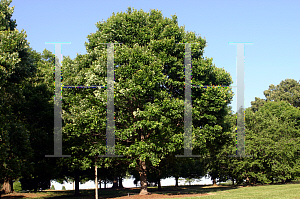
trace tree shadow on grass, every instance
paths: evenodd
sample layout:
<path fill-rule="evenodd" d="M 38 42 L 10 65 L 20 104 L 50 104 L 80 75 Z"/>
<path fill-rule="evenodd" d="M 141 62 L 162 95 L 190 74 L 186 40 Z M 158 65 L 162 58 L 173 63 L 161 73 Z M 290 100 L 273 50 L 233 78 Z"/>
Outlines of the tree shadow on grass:
<path fill-rule="evenodd" d="M 191 185 L 189 186 L 178 186 L 180 187 L 168 186 L 162 187 L 161 191 L 160 189 L 159 191 L 157 187 L 148 187 L 148 191 L 152 194 L 161 194 L 162 196 L 169 195 L 176 195 L 197 194 L 202 194 L 213 193 L 219 191 L 224 191 L 228 190 L 237 189 L 237 187 L 229 186 L 222 186 L 222 185 L 214 187 L 213 186 L 201 185 Z M 106 198 L 113 198 L 131 195 L 138 195 L 140 191 L 140 188 L 130 188 L 116 189 L 109 188 L 105 189 L 99 189 L 98 192 L 99 199 Z M 75 199 L 82 198 L 95 198 L 95 192 L 94 188 L 89 190 L 80 190 L 80 196 L 75 196 L 73 190 L 61 191 L 52 191 L 52 194 L 45 197 L 50 199 L 53 198 L 53 199 L 58 198 L 70 198 L 68 199 L 77 198 Z"/>
<path fill-rule="evenodd" d="M 224 191 L 234 189 L 238 188 L 237 187 L 229 186 L 221 186 L 223 185 L 217 186 L 198 185 L 191 185 L 189 186 L 180 186 L 176 188 L 177 187 L 164 187 L 161 191 L 155 190 L 154 193 L 159 194 L 175 195 L 194 194 L 198 194 L 213 193 L 219 191 Z"/>

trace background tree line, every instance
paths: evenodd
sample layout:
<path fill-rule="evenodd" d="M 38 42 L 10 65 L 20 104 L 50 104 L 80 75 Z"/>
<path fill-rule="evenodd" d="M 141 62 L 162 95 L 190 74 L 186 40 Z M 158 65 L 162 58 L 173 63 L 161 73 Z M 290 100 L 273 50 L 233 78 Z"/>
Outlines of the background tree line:
<path fill-rule="evenodd" d="M 238 184 L 247 183 L 267 183 L 286 182 L 299 179 L 299 122 L 300 84 L 296 80 L 286 79 L 276 86 L 272 85 L 264 92 L 266 99 L 255 98 L 250 107 L 239 112 L 245 111 L 245 144 L 246 154 L 253 157 L 237 158 L 227 157 L 235 154 L 236 124 L 236 114 L 232 113 L 230 105 L 233 95 L 231 88 L 192 88 L 192 103 L 193 154 L 201 155 L 201 158 L 176 158 L 175 155 L 182 155 L 184 151 L 184 103 L 185 75 L 184 71 L 185 45 L 175 45 L 175 43 L 195 43 L 191 47 L 193 85 L 230 85 L 232 81 L 230 74 L 214 65 L 211 58 L 202 57 L 207 41 L 191 32 L 186 32 L 183 27 L 179 27 L 176 15 L 165 19 L 160 11 L 152 10 L 149 13 L 128 8 L 127 12 L 114 14 L 107 21 L 97 23 L 97 32 L 88 36 L 86 45 L 87 54 L 78 56 L 73 60 L 65 56 L 62 63 L 64 85 L 107 85 L 107 47 L 101 43 L 124 43 L 114 47 L 115 80 L 114 86 L 115 124 L 115 153 L 124 156 L 119 158 L 97 158 L 106 153 L 106 114 L 107 90 L 102 88 L 90 89 L 75 88 L 63 90 L 63 154 L 71 154 L 72 158 L 45 158 L 45 154 L 53 154 L 53 109 L 54 77 L 53 70 L 55 55 L 45 49 L 42 54 L 29 47 L 24 31 L 17 30 L 16 21 L 11 19 L 13 8 L 9 7 L 11 0 L 1 0 L 0 31 L 0 94 L 1 98 L 0 117 L 0 179 L 4 193 L 12 192 L 13 180 L 20 180 L 23 189 L 35 190 L 50 188 L 50 180 L 64 181 L 75 181 L 75 193 L 79 195 L 79 183 L 94 179 L 94 166 L 98 167 L 98 181 L 113 182 L 113 188 L 123 188 L 122 180 L 131 174 L 141 185 L 141 194 L 148 194 L 147 186 L 152 184 L 161 189 L 160 179 L 175 177 L 174 185 L 178 186 L 179 178 L 200 178 L 209 173 L 215 185 L 217 179 L 224 181 L 230 179 Z"/>

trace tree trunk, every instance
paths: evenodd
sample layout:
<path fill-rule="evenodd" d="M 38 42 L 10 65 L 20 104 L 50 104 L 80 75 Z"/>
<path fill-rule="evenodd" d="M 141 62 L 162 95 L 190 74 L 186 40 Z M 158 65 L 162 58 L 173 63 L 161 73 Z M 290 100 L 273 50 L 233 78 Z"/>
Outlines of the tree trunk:
<path fill-rule="evenodd" d="M 51 180 L 49 184 L 48 182 L 47 185 L 48 187 L 45 189 L 50 189 Z"/>
<path fill-rule="evenodd" d="M 80 180 L 79 171 L 80 170 L 76 169 L 75 174 L 75 196 L 79 196 L 80 195 L 79 190 L 79 182 Z"/>
<path fill-rule="evenodd" d="M 119 180 L 119 186 L 117 187 L 121 188 L 124 188 L 122 184 L 122 177 L 120 175 Z"/>
<path fill-rule="evenodd" d="M 118 177 L 116 176 L 114 176 L 113 183 L 112 189 L 113 187 L 113 189 L 117 189 L 118 187 Z"/>
<path fill-rule="evenodd" d="M 249 185 L 249 177 L 247 177 L 246 180 L 246 184 Z"/>
<path fill-rule="evenodd" d="M 161 181 L 159 177 L 157 184 L 158 182 L 158 189 L 160 192 L 161 188 Z"/>
<path fill-rule="evenodd" d="M 38 180 L 35 178 L 33 181 L 33 186 L 34 184 L 33 188 L 34 192 L 37 192 L 38 186 Z"/>
<path fill-rule="evenodd" d="M 234 187 L 234 178 L 232 176 L 232 184 Z"/>
<path fill-rule="evenodd" d="M 106 189 L 106 183 L 107 185 L 106 179 L 105 177 L 104 182 L 104 189 Z"/>
<path fill-rule="evenodd" d="M 213 178 L 213 186 L 217 186 L 216 182 L 216 178 Z"/>
<path fill-rule="evenodd" d="M 97 172 L 97 165 L 95 165 L 95 199 L 98 199 L 98 185 Z"/>
<path fill-rule="evenodd" d="M 161 190 L 161 170 L 159 170 L 158 180 L 157 185 L 158 183 L 158 190 Z"/>
<path fill-rule="evenodd" d="M 13 182 L 12 177 L 9 181 L 10 186 L 11 188 L 11 192 L 14 192 L 13 186 Z"/>
<path fill-rule="evenodd" d="M 139 171 L 140 179 L 141 189 L 139 195 L 147 195 L 151 194 L 147 191 L 147 173 L 146 162 L 144 161 L 139 160 Z"/>
<path fill-rule="evenodd" d="M 99 179 L 99 184 L 101 190 L 101 181 L 103 180 Z"/>
<path fill-rule="evenodd" d="M 178 187 L 178 181 L 179 177 L 176 176 L 175 179 L 175 187 Z"/>
<path fill-rule="evenodd" d="M 13 192 L 13 183 L 12 178 L 5 178 L 3 185 L 2 190 L 4 194 L 11 193 Z"/>

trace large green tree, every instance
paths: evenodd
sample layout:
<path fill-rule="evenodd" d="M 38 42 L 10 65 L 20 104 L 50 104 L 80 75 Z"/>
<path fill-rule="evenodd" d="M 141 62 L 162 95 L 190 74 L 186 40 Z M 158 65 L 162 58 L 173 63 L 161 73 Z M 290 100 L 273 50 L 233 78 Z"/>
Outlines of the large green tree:
<path fill-rule="evenodd" d="M 16 27 L 16 21 L 11 19 L 14 7 L 9 7 L 11 1 L 7 1 L 1 0 L 0 7 L 1 12 L 0 17 L 1 22 L 0 27 L 0 94 L 1 98 L 0 117 L 0 149 L 1 153 L 0 162 L 0 180 L 4 182 L 3 187 L 5 193 L 11 192 L 13 180 L 21 177 L 22 185 L 24 189 L 28 189 L 47 188 L 51 178 L 54 178 L 56 161 L 45 158 L 45 154 L 50 154 L 53 149 L 53 65 L 54 55 L 48 51 L 45 50 L 43 54 L 37 52 L 29 47 L 24 30 L 20 32 Z"/>
<path fill-rule="evenodd" d="M 45 189 L 50 188 L 50 180 L 53 179 L 58 171 L 56 165 L 57 159 L 53 158 L 45 158 L 45 154 L 49 154 L 53 153 L 53 129 L 54 125 L 53 116 L 54 112 L 53 101 L 54 92 L 53 77 L 53 71 L 54 55 L 45 49 L 42 55 L 32 50 L 31 52 L 33 59 L 33 61 L 37 67 L 37 71 L 34 77 L 31 77 L 22 87 L 22 95 L 25 97 L 19 110 L 25 124 L 30 133 L 30 145 L 33 150 L 33 154 L 28 160 L 30 163 L 27 174 L 24 174 L 20 180 L 22 184 L 22 188 L 28 190 L 34 189 L 35 191 L 39 188 Z"/>
<path fill-rule="evenodd" d="M 233 132 L 233 138 L 231 143 L 226 146 L 218 158 L 219 166 L 221 170 L 220 176 L 223 180 L 229 177 L 233 180 L 235 179 L 240 185 L 245 180 L 249 183 L 266 183 L 287 182 L 299 178 L 299 142 L 300 138 L 299 129 L 299 109 L 296 102 L 298 100 L 287 97 L 297 95 L 300 89 L 297 82 L 289 79 L 282 81 L 278 86 L 270 85 L 270 89 L 264 92 L 268 100 L 256 98 L 251 107 L 247 108 L 245 111 L 245 150 L 247 157 L 237 159 L 227 157 L 235 151 L 235 132 Z M 277 88 L 277 92 L 271 93 L 272 88 Z M 295 86 L 285 86 L 293 84 L 287 82 L 294 82 Z M 289 87 L 286 89 L 280 89 L 283 87 Z M 232 119 L 236 117 L 235 115 Z"/>
<path fill-rule="evenodd" d="M 179 27 L 176 15 L 171 19 L 163 17 L 160 11 L 152 10 L 148 13 L 128 8 L 127 13 L 120 13 L 114 14 L 107 21 L 97 23 L 98 32 L 88 36 L 89 41 L 86 45 L 87 55 L 79 55 L 73 60 L 67 57 L 63 61 L 63 75 L 64 85 L 107 85 L 107 46 L 101 43 L 124 43 L 114 47 L 115 80 L 114 85 L 115 129 L 115 151 L 117 155 L 124 155 L 131 168 L 135 168 L 139 172 L 141 184 L 141 194 L 148 194 L 147 187 L 147 169 L 150 165 L 158 166 L 163 158 L 167 158 L 168 155 L 183 154 L 184 126 L 184 99 L 185 75 L 184 71 L 185 45 L 179 45 L 175 43 L 198 43 L 191 45 L 191 53 L 193 69 L 193 85 L 230 85 L 232 81 L 230 75 L 224 69 L 216 68 L 211 59 L 202 57 L 206 41 L 192 32 L 186 32 L 183 27 Z M 86 153 L 86 158 L 105 154 L 106 148 L 105 142 L 107 90 L 103 88 L 87 89 L 77 89 L 63 90 L 63 99 L 64 135 L 70 144 L 68 150 L 73 154 Z M 231 88 L 192 88 L 193 114 L 193 141 L 194 153 L 203 155 L 211 153 L 226 142 L 228 134 L 223 128 L 224 118 L 228 111 L 227 106 L 232 98 Z M 98 161 L 105 161 L 104 157 Z"/>
<path fill-rule="evenodd" d="M 21 87 L 23 82 L 34 74 L 36 68 L 33 63 L 30 55 L 29 48 L 24 31 L 19 32 L 16 28 L 16 21 L 11 19 L 14 7 L 9 7 L 11 1 L 1 0 L 0 5 L 0 85 L 0 94 L 1 98 L 0 117 L 0 143 L 1 161 L 0 168 L 0 180 L 5 183 L 3 185 L 4 192 L 12 192 L 12 180 L 20 177 L 21 172 L 25 170 L 25 160 L 29 157 L 32 152 L 29 140 L 29 133 L 19 113 L 19 107 L 21 106 L 23 98 Z"/>
<path fill-rule="evenodd" d="M 299 123 L 300 119 L 300 113 L 298 108 L 292 106 L 289 102 L 279 101 L 277 102 L 268 102 L 255 113 L 254 113 L 248 108 L 246 120 L 248 136 L 246 140 L 246 146 L 249 154 L 253 155 L 253 158 L 247 160 L 246 168 L 250 171 L 246 172 L 256 181 L 265 182 L 283 181 L 289 181 L 294 179 L 298 176 L 299 178 L 299 157 L 300 147 L 299 149 L 300 133 Z"/>

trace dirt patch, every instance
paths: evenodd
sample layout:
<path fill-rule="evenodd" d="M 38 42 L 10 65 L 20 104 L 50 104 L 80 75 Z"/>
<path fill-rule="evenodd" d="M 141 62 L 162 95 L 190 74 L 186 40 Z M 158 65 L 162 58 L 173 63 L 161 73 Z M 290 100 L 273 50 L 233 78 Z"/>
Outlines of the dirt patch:
<path fill-rule="evenodd" d="M 133 195 L 132 195 L 114 198 L 104 198 L 100 196 L 99 195 L 99 199 L 139 199 L 148 199 L 152 198 L 159 199 L 174 198 L 191 197 L 200 196 L 211 195 L 215 195 L 215 193 L 206 193 L 202 194 L 180 194 L 176 195 L 166 194 L 167 195 L 160 194 L 142 195 L 137 195 L 139 194 Z M 49 194 L 44 194 L 26 193 L 10 193 L 12 194 L 8 194 L 2 195 L 2 198 L 7 199 L 28 198 L 31 198 L 47 196 Z M 90 197 L 86 196 L 84 196 L 88 198 Z"/>
<path fill-rule="evenodd" d="M 27 193 L 12 193 L 8 194 L 4 194 L 4 196 L 2 193 L 1 198 L 8 199 L 24 198 L 29 198 L 40 197 L 49 195 L 47 194 L 43 194 Z"/>
<path fill-rule="evenodd" d="M 211 195 L 215 195 L 215 193 L 205 193 L 203 194 L 183 194 L 173 195 L 169 194 L 165 195 L 161 194 L 142 195 L 132 195 L 120 197 L 114 198 L 109 198 L 112 199 L 147 199 L 154 198 L 158 199 L 173 198 L 191 197 L 200 196 Z"/>
<path fill-rule="evenodd" d="M 99 199 L 152 199 L 150 198 L 158 199 L 177 198 L 201 196 L 214 195 L 217 193 L 201 193 L 203 194 L 198 193 L 192 194 L 194 193 L 187 193 L 183 192 L 186 190 L 176 190 L 176 194 L 174 189 L 168 188 L 170 189 L 166 188 L 161 192 L 165 191 L 170 193 L 168 193 L 163 194 L 163 193 L 160 194 L 153 192 L 149 195 L 140 195 L 137 193 L 129 193 L 129 195 L 121 196 L 112 198 L 99 195 Z M 2 198 L 7 199 L 29 198 L 42 197 L 46 197 L 51 195 L 52 194 L 42 193 L 10 193 L 12 194 L 8 194 L 2 195 Z M 82 198 L 90 199 L 94 199 L 94 194 L 92 195 L 82 195 Z M 141 188 L 126 188 L 129 190 L 138 190 Z M 44 190 L 49 192 L 51 191 L 56 192 L 62 190 Z M 213 188 L 210 186 L 208 186 L 204 188 Z M 66 197 L 64 196 L 60 196 L 60 198 Z M 117 192 L 119 189 L 116 189 Z M 120 190 L 124 190 L 125 189 L 120 189 Z M 55 196 L 58 197 L 59 199 L 59 196 Z"/>

